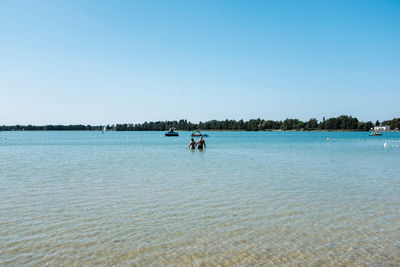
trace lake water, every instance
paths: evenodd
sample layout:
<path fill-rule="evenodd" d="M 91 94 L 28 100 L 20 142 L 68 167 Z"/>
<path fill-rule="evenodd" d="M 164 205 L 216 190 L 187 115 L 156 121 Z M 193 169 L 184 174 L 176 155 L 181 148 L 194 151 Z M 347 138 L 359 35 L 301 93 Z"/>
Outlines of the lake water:
<path fill-rule="evenodd" d="M 154 265 L 187 266 L 274 265 L 293 265 L 400 266 L 400 133 L 386 133 L 381 137 L 369 137 L 367 132 L 210 132 L 206 150 L 187 150 L 189 132 L 180 132 L 180 137 L 164 137 L 162 132 L 28 132 L 0 132 L 0 266 L 33 265 L 67 266 L 76 265 Z"/>

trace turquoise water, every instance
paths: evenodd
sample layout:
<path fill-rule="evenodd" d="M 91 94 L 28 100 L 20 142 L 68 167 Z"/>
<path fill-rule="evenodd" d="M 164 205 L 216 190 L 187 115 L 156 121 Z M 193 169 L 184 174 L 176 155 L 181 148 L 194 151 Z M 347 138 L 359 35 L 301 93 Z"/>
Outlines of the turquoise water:
<path fill-rule="evenodd" d="M 180 132 L 180 137 L 164 137 L 161 132 L 20 132 L 0 132 L 0 265 L 12 266 L 21 265 L 163 265 L 180 266 L 223 265 L 340 265 L 355 266 L 370 265 L 387 266 L 400 264 L 400 149 L 400 133 L 386 133 L 381 137 L 369 137 L 368 133 L 336 132 L 209 132 L 210 137 L 206 139 L 207 147 L 203 152 L 187 150 L 189 132 Z"/>

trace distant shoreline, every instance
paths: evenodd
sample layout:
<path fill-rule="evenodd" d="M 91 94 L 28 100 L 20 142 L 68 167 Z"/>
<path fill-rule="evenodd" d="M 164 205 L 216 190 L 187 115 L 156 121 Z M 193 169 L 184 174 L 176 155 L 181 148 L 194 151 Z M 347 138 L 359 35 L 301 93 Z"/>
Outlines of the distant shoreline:
<path fill-rule="evenodd" d="M 307 121 L 303 121 L 296 119 L 275 120 L 251 119 L 247 121 L 242 120 L 211 120 L 197 123 L 193 123 L 185 119 L 169 121 L 156 121 L 140 123 L 133 123 L 98 125 L 94 126 L 81 124 L 75 125 L 40 125 L 42 126 L 26 125 L 0 126 L 0 131 L 167 131 L 172 128 L 181 131 L 193 131 L 198 129 L 202 131 L 301 131 L 339 132 L 344 131 L 369 131 L 373 130 L 375 126 L 380 126 L 380 131 L 391 131 L 400 129 L 400 118 L 395 118 L 381 122 L 377 121 L 374 123 L 370 121 L 363 122 L 354 117 L 346 115 L 342 115 L 338 117 L 325 119 L 325 116 L 320 122 L 316 118 L 312 118 Z"/>
<path fill-rule="evenodd" d="M 345 130 L 347 129 L 339 130 L 257 130 L 253 131 L 249 130 L 240 130 L 220 129 L 199 129 L 203 132 L 370 132 L 374 130 Z M 103 132 L 100 130 L 0 130 L 0 132 Z M 106 132 L 165 132 L 165 130 L 127 130 L 123 131 L 113 130 L 107 130 Z M 387 130 L 383 131 L 378 131 L 382 133 L 393 132 L 400 132 L 400 130 Z M 192 132 L 191 130 L 181 129 L 175 129 L 175 131 L 184 132 Z"/>

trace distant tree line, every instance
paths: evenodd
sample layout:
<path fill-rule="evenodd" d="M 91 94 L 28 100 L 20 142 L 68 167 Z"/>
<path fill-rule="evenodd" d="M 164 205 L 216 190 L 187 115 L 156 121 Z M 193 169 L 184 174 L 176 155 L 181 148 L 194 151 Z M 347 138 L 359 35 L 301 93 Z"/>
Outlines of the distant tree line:
<path fill-rule="evenodd" d="M 400 118 L 393 118 L 395 119 L 384 121 L 383 120 L 382 125 L 387 125 L 391 127 L 391 129 L 400 129 Z"/>
<path fill-rule="evenodd" d="M 82 131 L 101 130 L 105 127 L 103 126 L 79 125 L 46 125 L 42 126 L 26 125 L 22 125 L 8 126 L 2 125 L 4 126 L 0 126 L 0 131 L 20 131 L 24 130 L 29 131 Z M 111 127 L 109 126 L 108 126 L 110 131 Z"/>
<path fill-rule="evenodd" d="M 366 122 L 362 122 L 351 116 L 342 115 L 338 117 L 325 120 L 325 117 L 321 122 L 314 118 L 304 122 L 297 119 L 288 119 L 281 121 L 277 121 L 260 119 L 252 119 L 248 121 L 238 120 L 223 120 L 221 121 L 213 120 L 205 122 L 199 122 L 198 124 L 189 122 L 187 120 L 171 121 L 167 121 L 145 122 L 141 124 L 116 124 L 116 131 L 164 131 L 173 128 L 180 130 L 185 130 L 192 131 L 196 129 L 207 130 L 230 130 L 253 131 L 280 130 L 349 130 L 368 131 L 376 125 L 376 126 L 380 125 L 379 120 L 374 124 L 370 121 Z M 382 125 L 390 125 L 392 130 L 393 129 L 399 128 L 400 118 L 396 118 L 392 120 L 384 121 Z"/>
<path fill-rule="evenodd" d="M 121 124 L 102 126 L 78 125 L 56 125 L 34 126 L 30 125 L 0 126 L 1 131 L 23 130 L 30 131 L 61 131 L 65 130 L 72 131 L 76 130 L 95 131 L 103 130 L 130 131 L 165 131 L 171 128 L 179 130 L 185 130 L 192 131 L 196 129 L 205 130 L 227 130 L 250 131 L 287 130 L 349 130 L 368 131 L 372 128 L 381 124 L 378 120 L 375 124 L 370 121 L 366 122 L 362 122 L 351 116 L 344 115 L 334 118 L 322 119 L 322 121 L 312 118 L 307 121 L 303 121 L 296 119 L 286 119 L 282 121 L 265 120 L 259 118 L 246 121 L 240 120 L 212 120 L 204 122 L 192 123 L 184 119 L 177 121 L 164 121 L 148 122 L 133 124 Z M 381 125 L 389 125 L 393 129 L 400 129 L 400 118 L 395 118 L 391 120 L 383 121 Z"/>

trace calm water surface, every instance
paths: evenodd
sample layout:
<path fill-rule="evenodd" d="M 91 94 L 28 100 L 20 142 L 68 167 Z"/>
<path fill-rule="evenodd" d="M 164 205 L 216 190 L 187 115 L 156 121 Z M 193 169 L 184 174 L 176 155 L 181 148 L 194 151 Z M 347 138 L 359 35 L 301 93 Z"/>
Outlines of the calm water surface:
<path fill-rule="evenodd" d="M 203 152 L 187 150 L 189 132 L 180 132 L 180 138 L 164 137 L 160 132 L 23 132 L 0 132 L 0 266 L 30 265 L 70 266 L 75 265 L 200 265 L 299 265 L 400 266 L 400 146 L 400 133 L 386 133 L 381 137 L 369 137 L 368 133 L 294 132 L 211 132 L 206 140 L 208 147 Z"/>

